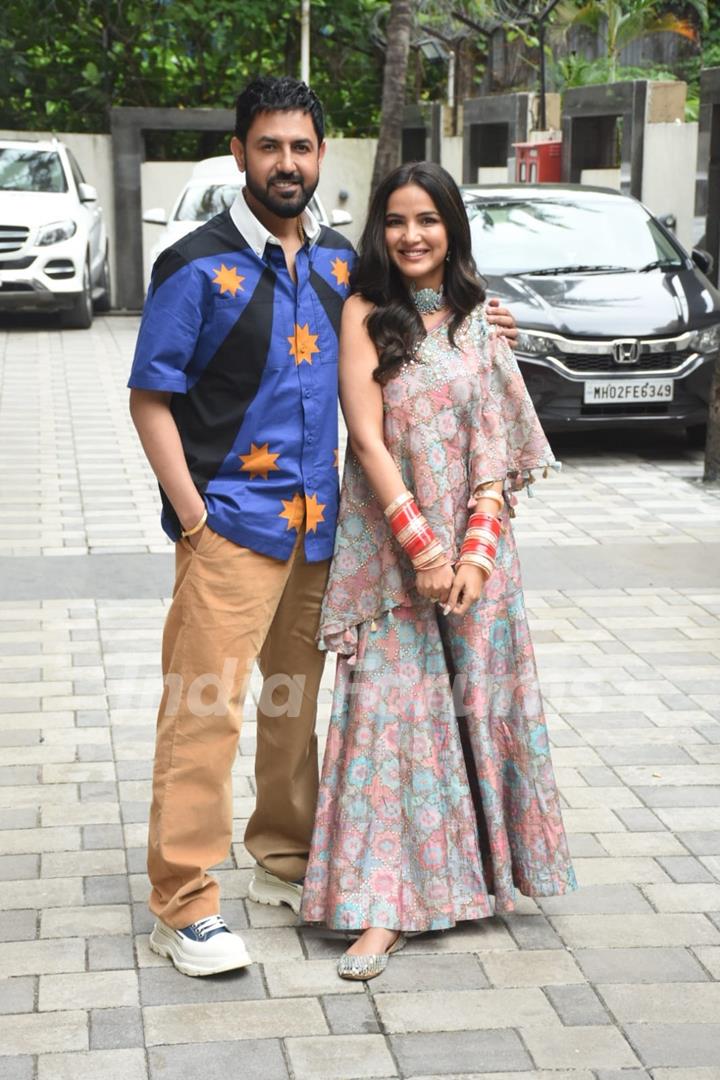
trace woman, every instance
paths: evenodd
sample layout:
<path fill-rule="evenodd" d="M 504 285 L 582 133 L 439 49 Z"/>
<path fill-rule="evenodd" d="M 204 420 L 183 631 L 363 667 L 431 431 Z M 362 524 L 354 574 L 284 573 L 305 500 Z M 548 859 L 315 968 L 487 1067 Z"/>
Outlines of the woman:
<path fill-rule="evenodd" d="M 553 895 L 576 887 L 560 813 L 510 521 L 513 493 L 533 480 L 531 470 L 556 465 L 506 341 L 490 330 L 483 314 L 484 292 L 472 258 L 469 226 L 459 191 L 447 171 L 429 162 L 402 165 L 383 181 L 372 200 L 350 298 L 343 311 L 339 386 L 351 444 L 344 475 L 336 548 L 321 623 L 323 644 L 339 653 L 334 700 L 302 910 L 304 920 L 362 933 L 338 963 L 341 977 L 367 979 L 379 974 L 405 939 L 402 932 L 436 930 L 514 908 L 515 888 L 529 895 Z"/>

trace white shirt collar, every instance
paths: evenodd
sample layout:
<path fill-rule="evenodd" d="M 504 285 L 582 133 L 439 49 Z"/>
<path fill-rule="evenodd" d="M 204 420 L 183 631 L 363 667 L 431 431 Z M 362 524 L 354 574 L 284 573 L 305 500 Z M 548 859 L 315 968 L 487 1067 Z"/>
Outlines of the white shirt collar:
<path fill-rule="evenodd" d="M 258 256 L 262 257 L 267 243 L 280 245 L 280 240 L 266 229 L 250 209 L 245 198 L 244 189 L 239 192 L 230 208 L 230 214 L 234 224 L 243 237 L 254 250 Z M 317 238 L 322 227 L 310 210 L 306 208 L 300 219 L 308 241 L 312 244 Z"/>

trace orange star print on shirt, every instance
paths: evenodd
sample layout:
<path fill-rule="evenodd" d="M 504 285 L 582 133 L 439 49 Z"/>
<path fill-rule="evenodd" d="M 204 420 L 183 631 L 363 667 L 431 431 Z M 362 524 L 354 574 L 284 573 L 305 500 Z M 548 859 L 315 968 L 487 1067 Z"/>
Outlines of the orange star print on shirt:
<path fill-rule="evenodd" d="M 314 354 L 319 352 L 320 350 L 316 343 L 319 335 L 310 333 L 308 323 L 301 327 L 296 323 L 293 335 L 287 338 L 290 345 L 290 353 L 295 359 L 296 365 L 306 362 L 312 365 L 312 358 Z"/>
<path fill-rule="evenodd" d="M 251 480 L 258 476 L 266 480 L 270 471 L 279 471 L 276 461 L 281 454 L 269 452 L 269 443 L 266 442 L 262 447 L 251 442 L 250 454 L 238 455 L 243 463 L 240 467 L 242 471 L 249 471 Z"/>
<path fill-rule="evenodd" d="M 310 496 L 306 496 L 305 503 L 307 522 L 306 529 L 308 533 L 317 530 L 318 524 L 324 520 L 324 514 L 325 504 L 318 503 L 317 494 Z"/>
<path fill-rule="evenodd" d="M 216 276 L 212 279 L 214 284 L 218 285 L 220 289 L 220 295 L 230 293 L 234 298 L 238 290 L 243 291 L 242 283 L 246 278 L 238 274 L 236 266 L 226 267 L 222 262 L 220 268 L 213 268 L 213 271 Z"/>
<path fill-rule="evenodd" d="M 335 278 L 338 285 L 349 286 L 350 280 L 349 262 L 338 257 L 331 263 L 331 272 Z"/>
<path fill-rule="evenodd" d="M 298 530 L 303 523 L 305 510 L 305 501 L 301 493 L 296 493 L 291 500 L 281 500 L 284 509 L 278 516 L 287 520 L 286 530 L 294 529 Z"/>

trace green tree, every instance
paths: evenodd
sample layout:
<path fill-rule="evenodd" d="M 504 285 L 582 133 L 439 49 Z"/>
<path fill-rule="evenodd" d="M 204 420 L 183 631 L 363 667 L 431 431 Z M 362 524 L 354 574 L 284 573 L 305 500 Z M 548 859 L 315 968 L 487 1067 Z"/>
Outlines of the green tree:
<path fill-rule="evenodd" d="M 696 41 L 699 33 L 693 22 L 670 11 L 662 10 L 668 6 L 659 0 L 588 0 L 579 6 L 569 0 L 558 9 L 557 21 L 561 26 L 584 25 L 598 33 L 604 29 L 606 37 L 608 77 L 611 82 L 616 80 L 620 53 L 630 43 L 650 33 L 662 31 L 675 33 Z M 707 24 L 708 14 L 707 0 L 690 0 L 687 6 L 693 8 L 703 25 Z"/>
<path fill-rule="evenodd" d="M 0 125 L 17 128 L 93 131 L 108 131 L 107 109 L 113 105 L 230 107 L 242 84 L 255 73 L 299 73 L 299 5 L 280 0 L 256 0 L 250 5 L 227 0 L 7 0 L 0 8 Z M 367 134 L 377 126 L 382 56 L 368 41 L 369 22 L 383 3 L 373 0 L 313 0 L 312 81 L 326 105 L 330 131 L 346 135 Z"/>

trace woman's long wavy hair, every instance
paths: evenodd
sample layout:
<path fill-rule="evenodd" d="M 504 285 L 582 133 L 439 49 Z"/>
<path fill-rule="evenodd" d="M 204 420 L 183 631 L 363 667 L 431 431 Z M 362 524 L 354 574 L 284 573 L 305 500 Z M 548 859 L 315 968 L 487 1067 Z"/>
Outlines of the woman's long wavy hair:
<path fill-rule="evenodd" d="M 448 172 L 439 165 L 429 162 L 405 163 L 389 173 L 377 188 L 370 204 L 367 220 L 359 245 L 359 258 L 352 277 L 352 292 L 360 294 L 375 306 L 367 320 L 368 332 L 378 352 L 379 363 L 372 376 L 382 385 L 396 375 L 403 363 L 410 359 L 416 347 L 426 334 L 424 324 L 401 274 L 389 257 L 385 237 L 386 208 L 391 194 L 398 189 L 411 184 L 421 187 L 431 198 L 446 228 L 449 246 L 448 257 L 445 264 L 443 291 L 452 316 L 449 327 L 450 342 L 455 345 L 455 334 L 463 321 L 485 298 L 485 292 L 472 255 L 470 230 L 466 211 L 458 187 Z"/>

